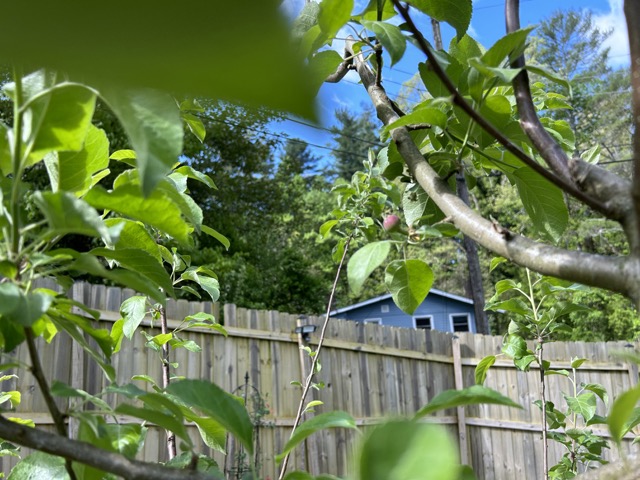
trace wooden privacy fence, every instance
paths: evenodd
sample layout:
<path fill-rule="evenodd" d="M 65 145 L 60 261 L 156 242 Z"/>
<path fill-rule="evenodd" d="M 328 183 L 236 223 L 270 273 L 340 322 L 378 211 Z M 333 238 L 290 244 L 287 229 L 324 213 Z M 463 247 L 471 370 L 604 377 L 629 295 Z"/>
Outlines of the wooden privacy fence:
<path fill-rule="evenodd" d="M 474 368 L 483 356 L 500 353 L 502 337 L 417 330 L 331 320 L 321 358 L 322 369 L 317 379 L 325 383 L 325 388 L 312 392 L 312 399 L 324 402 L 318 411 L 341 410 L 348 411 L 365 430 L 386 417 L 413 414 L 442 390 L 474 385 Z M 270 412 L 260 422 L 258 459 L 263 478 L 278 478 L 273 456 L 280 452 L 290 433 L 301 391 L 289 382 L 301 381 L 308 372 L 309 358 L 300 354 L 300 338 L 293 332 L 299 320 L 297 316 L 270 311 L 247 310 L 226 304 L 222 311 L 228 339 L 214 331 L 199 329 L 184 331 L 182 336 L 199 344 L 203 352 L 195 353 L 182 349 L 172 352 L 174 362 L 178 362 L 177 375 L 210 380 L 230 392 L 244 386 L 247 373 L 250 390 L 259 393 Z M 472 466 L 480 479 L 542 479 L 542 448 L 539 409 L 531 403 L 539 397 L 538 373 L 521 373 L 505 358 L 499 358 L 488 374 L 486 385 L 519 402 L 523 409 L 483 405 L 441 411 L 427 420 L 445 425 L 460 446 L 462 460 Z M 611 353 L 631 347 L 625 342 L 590 343 L 560 342 L 546 345 L 545 356 L 554 366 L 568 368 L 572 356 L 588 359 L 578 371 L 578 382 L 603 384 L 612 398 L 637 383 L 638 369 L 619 360 Z M 358 432 L 339 430 L 322 431 L 310 437 L 293 455 L 290 469 L 305 469 L 314 474 L 327 473 L 346 475 L 354 468 L 350 463 L 360 438 Z M 49 346 L 40 349 L 47 378 L 60 380 L 90 393 L 98 393 L 105 384 L 102 374 L 93 361 L 64 334 L 59 334 Z M 161 365 L 157 354 L 146 347 L 143 335 L 135 335 L 132 341 L 124 340 L 121 351 L 112 358 L 119 384 L 129 383 L 134 374 L 144 374 L 161 379 Z M 118 318 L 119 303 L 135 293 L 131 290 L 77 283 L 68 295 L 101 312 L 101 321 L 106 329 Z M 17 378 L 4 383 L 3 390 L 18 389 L 24 395 L 16 415 L 32 419 L 39 425 L 50 429 L 52 422 L 34 379 L 26 370 L 19 370 Z M 167 304 L 168 324 L 175 327 L 188 314 L 204 311 L 219 315 L 217 304 L 181 301 Z M 151 429 L 140 458 L 150 461 L 166 460 L 163 432 Z M 214 455 L 221 467 L 232 468 L 242 462 L 242 452 L 230 440 L 226 458 L 203 445 L 201 452 Z M 562 391 L 573 394 L 569 379 L 560 375 L 548 377 L 550 400 L 563 406 Z M 551 466 L 563 454 L 562 450 L 551 442 Z M 29 364 L 26 348 L 20 347 L 13 357 Z M 302 323 L 321 325 L 321 317 L 308 317 Z M 15 459 L 3 458 L 4 472 L 15 464 Z M 311 346 L 317 343 L 318 333 L 311 335 Z M 199 438 L 194 426 L 189 426 L 194 439 Z M 138 387 L 149 388 L 148 384 L 136 380 Z M 67 401 L 59 400 L 60 408 L 67 409 Z M 606 410 L 600 405 L 597 413 L 604 415 Z M 149 320 L 142 323 L 149 329 Z"/>

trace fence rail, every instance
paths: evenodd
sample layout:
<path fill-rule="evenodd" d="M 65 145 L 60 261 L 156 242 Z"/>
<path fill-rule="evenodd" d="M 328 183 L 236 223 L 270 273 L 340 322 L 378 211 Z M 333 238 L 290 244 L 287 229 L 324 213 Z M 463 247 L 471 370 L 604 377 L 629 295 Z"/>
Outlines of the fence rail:
<path fill-rule="evenodd" d="M 318 378 L 327 386 L 319 391 L 313 391 L 311 400 L 322 400 L 321 411 L 342 410 L 349 412 L 364 430 L 390 416 L 413 414 L 441 391 L 474 385 L 474 367 L 483 356 L 500 353 L 502 338 L 464 333 L 454 336 L 448 333 L 391 327 L 340 320 L 331 320 L 321 357 L 322 369 Z M 177 375 L 211 380 L 227 391 L 233 391 L 247 382 L 264 398 L 270 413 L 262 419 L 259 440 L 262 478 L 277 478 L 273 456 L 281 450 L 289 436 L 300 394 L 299 388 L 289 382 L 304 379 L 310 365 L 308 358 L 300 355 L 300 337 L 293 332 L 300 317 L 272 311 L 245 310 L 228 304 L 221 311 L 217 303 L 169 301 L 167 311 L 170 326 L 177 326 L 185 316 L 201 311 L 224 316 L 227 338 L 214 331 L 196 328 L 183 331 L 182 336 L 202 346 L 200 354 L 178 349 L 172 353 Z M 542 451 L 539 410 L 531 403 L 539 397 L 538 374 L 519 372 L 507 359 L 499 359 L 489 372 L 486 384 L 523 405 L 521 410 L 492 405 L 472 406 L 439 412 L 426 420 L 444 425 L 459 443 L 463 461 L 472 465 L 479 479 L 541 478 Z M 613 353 L 631 346 L 625 342 L 590 343 L 576 342 L 557 342 L 545 346 L 546 357 L 555 367 L 568 368 L 572 357 L 587 358 L 577 375 L 580 382 L 602 383 L 613 398 L 638 382 L 638 367 L 621 362 Z M 101 391 L 105 384 L 101 371 L 85 353 L 65 335 L 59 334 L 49 346 L 40 349 L 47 378 L 59 380 L 93 394 Z M 315 434 L 293 455 L 291 468 L 305 469 L 313 473 L 348 474 L 359 437 L 353 431 L 333 430 Z M 149 350 L 142 335 L 137 335 L 130 341 L 125 341 L 113 361 L 119 384 L 129 383 L 133 375 L 142 373 L 161 379 L 161 364 L 156 352 Z M 135 293 L 131 290 L 77 283 L 68 294 L 99 312 L 105 328 L 121 317 L 118 312 L 121 302 Z M 20 370 L 4 389 L 16 389 L 22 392 L 22 402 L 15 415 L 31 419 L 48 429 L 52 422 L 34 379 L 27 370 Z M 140 458 L 150 461 L 166 460 L 163 432 L 151 429 Z M 570 392 L 569 380 L 559 375 L 548 377 L 550 400 L 558 404 L 563 402 L 561 391 Z M 226 458 L 202 445 L 202 452 L 213 455 L 222 467 L 236 465 L 240 452 L 234 442 L 230 441 Z M 21 347 L 12 356 L 25 364 L 29 364 L 26 349 Z M 550 453 L 552 462 L 564 453 L 553 444 Z M 15 460 L 4 458 L 2 467 L 5 472 L 15 464 Z M 308 317 L 303 322 L 320 325 L 321 317 Z M 59 399 L 59 408 L 68 409 L 68 400 Z M 152 332 L 151 318 L 141 324 Z M 195 441 L 198 437 L 195 427 L 189 426 Z M 606 414 L 603 406 L 599 404 L 598 414 Z M 142 388 L 150 388 L 143 382 L 135 382 Z M 311 339 L 311 346 L 317 343 L 317 336 Z M 106 401 L 116 402 L 110 394 Z M 125 416 L 116 421 L 129 421 Z"/>

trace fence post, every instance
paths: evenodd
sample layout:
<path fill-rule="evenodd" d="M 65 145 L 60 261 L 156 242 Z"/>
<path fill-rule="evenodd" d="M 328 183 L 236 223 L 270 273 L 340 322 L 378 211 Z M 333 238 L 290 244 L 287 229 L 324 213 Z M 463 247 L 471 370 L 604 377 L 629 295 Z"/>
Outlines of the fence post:
<path fill-rule="evenodd" d="M 465 408 L 464 406 L 460 407 L 457 407 L 457 420 L 459 441 L 460 457 L 461 464 L 465 465 L 469 465 L 468 451 L 467 430 Z M 455 387 L 457 391 L 464 388 L 464 384 L 462 374 L 461 354 L 460 347 L 460 340 L 455 334 L 452 338 L 452 349 Z"/>
<path fill-rule="evenodd" d="M 84 379 L 85 375 L 84 362 L 84 351 L 77 341 L 72 341 L 71 352 L 70 371 L 70 387 L 77 389 L 84 389 Z M 71 298 L 76 301 L 84 304 L 84 283 L 75 282 L 72 288 Z M 71 415 L 68 421 L 68 436 L 73 439 L 78 439 L 79 422 Z M 71 398 L 67 401 L 71 404 Z"/>

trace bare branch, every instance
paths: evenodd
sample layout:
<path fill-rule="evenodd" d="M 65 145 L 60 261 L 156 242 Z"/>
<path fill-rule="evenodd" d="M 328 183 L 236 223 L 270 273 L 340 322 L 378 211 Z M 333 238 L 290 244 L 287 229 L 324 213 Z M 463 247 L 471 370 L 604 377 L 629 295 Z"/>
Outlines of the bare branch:
<path fill-rule="evenodd" d="M 533 241 L 520 235 L 514 234 L 485 219 L 469 207 L 451 191 L 446 183 L 427 162 L 413 141 L 407 129 L 402 126 L 393 130 L 391 134 L 401 155 L 417 181 L 438 206 L 453 222 L 461 231 L 482 246 L 518 264 L 543 274 L 549 275 L 626 294 L 637 303 L 640 298 L 640 262 L 637 258 L 617 257 L 609 257 L 562 249 Z M 354 60 L 358 73 L 376 109 L 378 117 L 385 125 L 389 125 L 399 118 L 394 111 L 384 89 L 375 85 L 375 76 L 361 56 L 356 56 Z"/>
<path fill-rule="evenodd" d="M 164 390 L 170 385 L 171 378 L 170 375 L 170 358 L 169 342 L 162 344 L 162 384 Z M 166 430 L 167 451 L 169 460 L 174 458 L 177 455 L 176 440 L 175 434 L 170 430 Z M 168 332 L 166 311 L 164 307 L 160 306 L 161 333 L 165 336 Z"/>
<path fill-rule="evenodd" d="M 36 380 L 55 425 L 60 436 L 67 437 L 68 433 L 64 417 L 58 408 L 50 392 L 48 383 L 44 375 L 44 371 L 42 367 L 35 343 L 33 331 L 30 327 L 25 327 L 25 333 L 26 341 L 32 365 L 31 371 Z M 68 458 L 65 463 L 66 470 L 71 480 L 76 480 L 76 476 L 72 467 L 72 463 Z"/>
<path fill-rule="evenodd" d="M 13 443 L 91 466 L 100 470 L 114 474 L 129 480 L 211 480 L 211 476 L 192 470 L 182 470 L 165 467 L 159 464 L 148 463 L 132 460 L 120 454 L 104 450 L 87 443 L 69 439 L 43 430 L 24 426 L 10 421 L 0 415 L 0 437 Z"/>
<path fill-rule="evenodd" d="M 459 92 L 438 63 L 430 47 L 416 26 L 405 7 L 397 0 L 392 0 L 397 9 L 406 21 L 407 27 L 413 34 L 420 48 L 427 57 L 433 70 L 452 95 L 452 101 L 461 108 L 482 128 L 493 137 L 507 150 L 539 174 L 568 193 L 609 218 L 618 219 L 619 215 L 615 212 L 609 211 L 601 201 L 586 194 L 576 187 L 574 183 L 565 179 L 546 169 L 506 137 L 470 105 Z"/>
<path fill-rule="evenodd" d="M 640 237 L 640 3 L 636 0 L 625 0 L 624 9 L 627 24 L 630 47 L 632 92 L 634 129 L 633 149 L 634 157 L 633 196 L 633 200 L 636 223 L 636 229 Z M 640 256 L 640 245 L 635 245 L 634 252 Z"/>
<path fill-rule="evenodd" d="M 573 182 L 569 169 L 569 158 L 558 144 L 544 128 L 537 115 L 532 98 L 527 71 L 525 69 L 525 57 L 521 55 L 511 63 L 512 68 L 524 68 L 512 81 L 521 125 L 524 131 L 547 164 L 556 174 L 568 182 Z M 520 29 L 519 10 L 519 0 L 507 0 L 505 7 L 506 29 L 510 33 Z"/>

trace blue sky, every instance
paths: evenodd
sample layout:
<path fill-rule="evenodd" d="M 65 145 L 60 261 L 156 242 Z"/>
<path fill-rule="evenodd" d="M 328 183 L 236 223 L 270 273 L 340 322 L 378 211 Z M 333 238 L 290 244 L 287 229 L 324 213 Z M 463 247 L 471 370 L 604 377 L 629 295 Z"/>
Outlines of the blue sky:
<path fill-rule="evenodd" d="M 534 25 L 557 10 L 578 9 L 590 9 L 593 13 L 596 24 L 603 29 L 612 29 L 613 33 L 607 43 L 610 48 L 611 66 L 616 67 L 623 67 L 629 64 L 625 21 L 622 10 L 622 0 L 521 0 L 520 13 L 522 26 Z M 292 121 L 288 121 L 268 126 L 271 131 L 302 139 L 306 142 L 324 147 L 331 147 L 331 134 L 324 130 L 335 123 L 333 112 L 338 108 L 345 108 L 356 112 L 369 105 L 368 98 L 363 87 L 357 84 L 357 77 L 353 71 L 338 84 L 326 84 L 321 88 L 318 98 L 318 110 L 321 121 L 317 128 L 308 127 Z M 474 0 L 474 10 L 469 34 L 486 47 L 490 46 L 505 33 L 504 18 L 504 0 Z M 391 98 L 395 97 L 401 89 L 401 84 L 409 79 L 418 62 L 423 61 L 424 56 L 410 45 L 404 59 L 392 68 L 384 68 L 383 73 L 383 82 Z M 305 0 L 285 0 L 282 8 L 290 15 L 295 16 L 303 6 Z M 315 155 L 323 159 L 322 164 L 331 163 L 331 153 L 329 149 L 310 146 Z M 455 33 L 452 29 L 442 24 L 443 41 L 446 46 Z M 423 21 L 423 30 L 430 39 L 431 26 Z M 342 45 L 338 42 L 334 42 L 334 47 L 341 53 Z M 356 0 L 356 5 L 366 5 L 366 0 Z"/>

